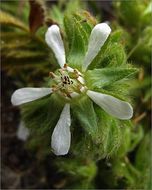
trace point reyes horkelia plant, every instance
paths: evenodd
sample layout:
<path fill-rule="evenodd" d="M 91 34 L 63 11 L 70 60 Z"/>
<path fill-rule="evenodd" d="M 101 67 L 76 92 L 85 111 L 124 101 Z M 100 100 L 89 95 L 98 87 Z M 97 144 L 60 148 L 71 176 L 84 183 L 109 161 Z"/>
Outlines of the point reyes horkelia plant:
<path fill-rule="evenodd" d="M 49 27 L 46 33 L 45 38 L 47 44 L 53 51 L 60 67 L 55 73 L 50 72 L 50 76 L 52 79 L 50 88 L 22 88 L 15 91 L 12 96 L 11 101 L 13 105 L 19 105 L 33 101 L 43 97 L 50 94 L 55 93 L 61 98 L 64 99 L 65 104 L 58 121 L 54 129 L 51 140 L 51 144 L 53 151 L 56 155 L 64 155 L 68 153 L 70 146 L 71 138 L 70 127 L 71 123 L 70 110 L 70 104 L 71 102 L 84 96 L 87 96 L 94 102 L 99 106 L 106 112 L 112 116 L 122 120 L 126 120 L 131 118 L 133 114 L 132 106 L 128 103 L 110 95 L 98 92 L 92 91 L 87 87 L 84 79 L 85 73 L 88 67 L 96 56 L 101 48 L 104 44 L 108 37 L 111 31 L 110 27 L 105 23 L 100 23 L 95 26 L 92 31 L 89 40 L 88 49 L 85 56 L 84 61 L 82 65 L 82 69 L 78 70 L 74 68 L 69 67 L 66 62 L 65 51 L 59 28 L 56 24 Z"/>

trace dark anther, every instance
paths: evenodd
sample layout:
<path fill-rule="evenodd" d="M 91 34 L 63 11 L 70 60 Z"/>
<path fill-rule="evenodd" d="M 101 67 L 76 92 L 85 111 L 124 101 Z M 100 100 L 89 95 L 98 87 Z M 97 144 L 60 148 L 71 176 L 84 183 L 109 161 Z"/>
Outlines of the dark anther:
<path fill-rule="evenodd" d="M 67 68 L 67 64 L 64 64 L 64 68 Z"/>
<path fill-rule="evenodd" d="M 67 79 L 67 77 L 65 75 L 64 78 L 65 82 Z"/>
<path fill-rule="evenodd" d="M 68 84 L 70 84 L 69 76 L 68 78 L 67 76 Z"/>

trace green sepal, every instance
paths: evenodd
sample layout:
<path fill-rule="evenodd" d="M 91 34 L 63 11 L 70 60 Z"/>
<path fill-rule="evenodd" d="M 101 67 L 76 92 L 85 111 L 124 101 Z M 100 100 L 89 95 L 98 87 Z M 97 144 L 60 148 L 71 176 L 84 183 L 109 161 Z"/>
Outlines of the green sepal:
<path fill-rule="evenodd" d="M 86 72 L 85 77 L 87 85 L 90 89 L 98 88 L 102 88 L 109 85 L 113 84 L 113 83 L 123 79 L 125 78 L 126 79 L 130 78 L 131 76 L 137 72 L 137 69 L 133 68 L 102 68 L 104 69 L 99 69 L 89 70 Z"/>
<path fill-rule="evenodd" d="M 95 140 L 96 139 L 98 135 L 98 131 L 97 118 L 94 110 L 93 103 L 88 97 L 84 97 L 80 99 L 80 101 L 76 104 L 71 104 L 72 112 L 73 117 L 77 119 L 80 126 L 81 127 Z"/>

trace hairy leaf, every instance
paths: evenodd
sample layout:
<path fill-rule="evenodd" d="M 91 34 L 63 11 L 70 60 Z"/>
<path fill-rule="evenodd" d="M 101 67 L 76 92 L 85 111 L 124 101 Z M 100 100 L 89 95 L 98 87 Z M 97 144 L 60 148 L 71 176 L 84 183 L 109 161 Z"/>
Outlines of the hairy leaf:
<path fill-rule="evenodd" d="M 96 114 L 97 114 L 99 130 L 98 138 L 99 136 L 99 142 L 98 146 L 100 146 L 95 150 L 97 151 L 98 159 L 100 158 L 109 157 L 116 153 L 118 149 L 119 148 L 122 141 L 121 126 L 119 121 L 108 114 L 106 112 L 96 105 L 94 105 Z"/>
<path fill-rule="evenodd" d="M 81 70 L 82 64 L 87 48 L 88 41 L 89 35 L 91 31 L 91 27 L 87 22 L 83 22 L 83 17 L 79 16 L 81 15 L 76 15 L 70 16 L 66 15 L 64 19 L 64 23 L 67 37 L 69 42 L 69 51 L 67 59 L 69 65 L 75 68 L 77 68 Z"/>
<path fill-rule="evenodd" d="M 105 42 L 104 46 L 103 46 L 98 54 L 95 58 L 92 63 L 89 67 L 91 69 L 95 68 L 112 67 L 117 67 L 126 63 L 126 54 L 122 45 L 121 44 L 116 42 L 114 43 L 110 41 L 110 36 L 109 39 Z"/>
<path fill-rule="evenodd" d="M 51 131 L 55 126 L 58 120 L 63 107 L 63 105 L 60 106 L 57 102 L 55 97 L 54 95 L 50 95 L 48 96 L 26 104 L 22 106 L 22 113 L 23 119 L 25 123 L 26 127 L 28 127 L 30 130 L 35 132 L 35 136 L 37 134 L 42 134 L 47 132 L 50 131 L 50 137 L 51 135 Z"/>
<path fill-rule="evenodd" d="M 21 29 L 25 31 L 28 31 L 28 29 L 25 24 L 18 19 L 11 15 L 3 11 L 0 11 L 0 23 L 4 25 L 13 26 Z"/>
<path fill-rule="evenodd" d="M 151 142 L 151 134 L 148 132 L 143 139 L 140 144 L 138 148 L 135 160 L 135 164 L 138 170 L 139 169 L 142 173 L 143 174 L 144 172 L 144 175 L 141 175 L 141 177 L 140 181 L 138 185 L 138 188 L 143 189 L 151 189 L 151 169 L 152 171 L 151 159 L 150 154 L 151 156 L 151 150 L 150 146 Z"/>
<path fill-rule="evenodd" d="M 87 83 L 90 88 L 101 88 L 107 86 L 125 78 L 126 79 L 127 79 L 137 72 L 137 69 L 131 68 L 105 68 L 103 69 L 98 69 L 90 70 L 86 72 L 86 79 Z"/>
<path fill-rule="evenodd" d="M 96 115 L 94 110 L 92 101 L 87 97 L 85 97 L 81 99 L 78 104 L 73 104 L 72 106 L 73 116 L 78 120 L 81 127 L 83 127 L 83 128 L 94 140 L 97 136 L 98 132 L 98 128 Z"/>

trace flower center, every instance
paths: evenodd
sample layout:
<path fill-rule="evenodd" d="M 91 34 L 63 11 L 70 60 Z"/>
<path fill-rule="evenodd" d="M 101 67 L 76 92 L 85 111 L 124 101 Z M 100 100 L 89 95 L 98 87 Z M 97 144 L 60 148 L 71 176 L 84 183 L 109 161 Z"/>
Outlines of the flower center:
<path fill-rule="evenodd" d="M 75 98 L 79 96 L 86 91 L 87 87 L 86 89 L 85 82 L 83 76 L 77 69 L 73 69 L 65 64 L 64 67 L 65 68 L 58 69 L 55 73 L 51 72 L 50 73 L 50 77 L 52 78 L 52 82 L 51 87 L 53 91 L 54 92 L 64 97 L 65 98 L 71 100 L 69 99 Z"/>

